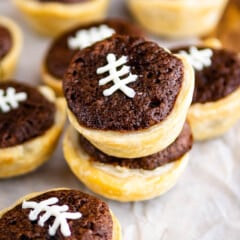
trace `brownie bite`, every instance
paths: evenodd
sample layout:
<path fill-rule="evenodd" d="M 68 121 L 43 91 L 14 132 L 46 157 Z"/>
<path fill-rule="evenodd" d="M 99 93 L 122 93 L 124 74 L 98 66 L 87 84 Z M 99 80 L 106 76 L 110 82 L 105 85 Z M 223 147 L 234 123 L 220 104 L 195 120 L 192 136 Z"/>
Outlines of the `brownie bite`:
<path fill-rule="evenodd" d="M 78 240 L 83 239 L 106 240 L 113 240 L 113 220 L 109 208 L 106 203 L 97 198 L 76 190 L 60 189 L 59 190 L 49 191 L 25 200 L 3 214 L 0 218 L 0 240 L 13 239 L 17 240 L 28 239 L 48 240 L 53 239 L 65 239 Z M 31 215 L 34 210 L 39 209 L 38 214 L 35 215 L 36 220 L 33 220 Z M 41 219 L 44 215 L 46 217 L 42 224 L 40 224 Z M 54 227 L 53 226 L 58 221 L 60 221 L 58 225 Z M 60 214 L 55 214 L 58 210 Z M 31 205 L 35 204 L 35 208 Z"/>
<path fill-rule="evenodd" d="M 2 95 L 0 101 L 0 148 L 6 148 L 16 146 L 39 136 L 40 136 L 53 126 L 54 122 L 56 109 L 54 104 L 44 97 L 38 90 L 34 88 L 21 83 L 13 82 L 2 82 L 0 85 L 0 91 L 2 91 Z M 11 89 L 15 92 L 15 97 L 19 94 L 25 94 L 26 98 L 18 103 L 20 105 L 16 108 L 13 108 L 6 112 L 3 111 L 4 100 L 7 101 L 7 95 L 9 96 Z M 10 102 L 5 103 L 9 106 Z"/>
<path fill-rule="evenodd" d="M 211 62 L 209 66 L 204 66 L 201 70 L 195 69 L 195 87 L 193 99 L 193 103 L 201 103 L 214 102 L 219 100 L 227 96 L 236 90 L 240 85 L 240 59 L 238 54 L 234 52 L 224 49 L 217 49 L 206 47 L 197 47 L 196 49 L 200 51 L 206 49 L 210 50 L 212 53 L 210 60 Z M 188 50 L 192 47 L 184 47 L 171 50 L 174 53 L 179 53 L 180 51 L 184 51 L 190 54 Z"/>
<path fill-rule="evenodd" d="M 116 35 L 76 53 L 72 61 L 64 78 L 63 85 L 64 94 L 66 98 L 69 108 L 75 116 L 80 124 L 88 128 L 104 130 L 125 131 L 133 131 L 146 129 L 165 120 L 171 112 L 180 91 L 184 75 L 184 68 L 181 60 L 160 47 L 156 43 L 147 41 L 143 38 Z M 118 60 L 123 56 L 127 56 L 128 60 L 126 64 L 131 69 L 131 74 L 137 76 L 136 81 L 129 83 L 128 87 L 134 90 L 136 94 L 132 99 L 119 90 L 107 97 L 102 93 L 114 84 L 111 82 L 101 86 L 99 82 L 102 78 L 107 76 L 107 74 L 98 74 L 96 70 L 107 64 L 106 58 L 109 53 L 114 54 Z"/>
<path fill-rule="evenodd" d="M 182 130 L 191 101 L 194 87 L 193 74 L 192 68 L 185 57 L 178 56 L 161 47 L 156 43 L 139 36 L 129 36 L 116 34 L 111 37 L 78 51 L 73 58 L 63 79 L 63 91 L 67 104 L 67 111 L 69 119 L 74 128 L 99 149 L 108 155 L 123 158 L 136 158 L 148 156 L 164 149 L 176 140 Z"/>
<path fill-rule="evenodd" d="M 64 125 L 66 116 L 65 109 L 65 103 L 63 99 L 56 97 L 52 89 L 45 86 L 33 87 L 29 85 L 11 81 L 6 81 L 4 82 L 0 82 L 0 179 L 18 176 L 32 171 L 36 169 L 50 158 L 56 146 Z"/>

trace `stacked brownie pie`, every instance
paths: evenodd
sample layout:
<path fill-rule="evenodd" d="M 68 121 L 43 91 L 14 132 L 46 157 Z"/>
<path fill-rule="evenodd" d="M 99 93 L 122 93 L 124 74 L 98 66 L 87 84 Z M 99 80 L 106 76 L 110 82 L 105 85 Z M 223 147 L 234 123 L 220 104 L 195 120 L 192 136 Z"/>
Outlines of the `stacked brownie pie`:
<path fill-rule="evenodd" d="M 172 54 L 155 43 L 148 41 L 141 37 L 115 35 L 75 53 L 63 80 L 63 89 L 68 107 L 67 111 L 71 124 L 64 138 L 64 155 L 70 167 L 77 177 L 92 190 L 106 197 L 121 201 L 133 201 L 149 199 L 164 193 L 174 185 L 187 163 L 188 153 L 192 145 L 191 131 L 186 120 L 186 115 L 192 99 L 194 84 L 194 77 L 191 65 L 182 57 Z"/>

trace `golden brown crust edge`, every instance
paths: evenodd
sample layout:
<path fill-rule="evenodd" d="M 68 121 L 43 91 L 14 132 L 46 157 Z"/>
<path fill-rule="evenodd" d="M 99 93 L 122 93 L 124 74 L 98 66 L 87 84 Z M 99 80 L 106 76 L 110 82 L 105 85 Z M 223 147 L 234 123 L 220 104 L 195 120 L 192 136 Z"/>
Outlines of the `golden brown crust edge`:
<path fill-rule="evenodd" d="M 202 104 L 198 103 L 194 104 L 190 107 L 188 115 L 188 119 L 192 129 L 193 136 L 195 140 L 205 140 L 217 137 L 223 134 L 235 124 L 240 118 L 240 87 L 232 93 L 226 97 L 222 99 L 215 102 L 211 102 Z"/>

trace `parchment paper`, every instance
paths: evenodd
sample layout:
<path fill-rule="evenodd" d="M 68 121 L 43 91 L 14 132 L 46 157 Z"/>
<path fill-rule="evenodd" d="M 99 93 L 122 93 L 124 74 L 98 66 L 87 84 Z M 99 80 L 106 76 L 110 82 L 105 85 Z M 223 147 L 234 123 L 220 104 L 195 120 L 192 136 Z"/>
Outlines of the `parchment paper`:
<path fill-rule="evenodd" d="M 195 144 L 191 153 L 191 158 L 187 168 L 177 185 L 165 195 L 155 199 L 148 201 L 136 203 L 120 203 L 104 199 L 109 203 L 111 208 L 121 222 L 124 240 L 221 240 L 240 240 L 240 235 L 240 122 L 222 137 L 211 141 Z M 56 187 L 67 187 L 80 189 L 84 191 L 89 192 L 75 177 L 70 170 L 64 160 L 61 148 L 61 140 L 59 145 L 51 159 L 43 166 L 34 172 L 24 176 L 0 181 L 0 209 L 8 206 L 12 204 L 20 197 L 28 193 L 45 190 Z M 36 85 L 41 83 L 40 74 L 40 65 L 51 39 L 40 37 L 30 30 L 22 19 L 22 17 L 9 0 L 0 0 L 0 14 L 13 18 L 21 27 L 24 32 L 24 46 L 16 75 L 16 79 Z M 116 0 L 111 3 L 109 14 L 111 16 L 123 16 L 129 18 L 122 0 Z M 161 39 L 162 44 L 166 44 L 166 40 Z"/>

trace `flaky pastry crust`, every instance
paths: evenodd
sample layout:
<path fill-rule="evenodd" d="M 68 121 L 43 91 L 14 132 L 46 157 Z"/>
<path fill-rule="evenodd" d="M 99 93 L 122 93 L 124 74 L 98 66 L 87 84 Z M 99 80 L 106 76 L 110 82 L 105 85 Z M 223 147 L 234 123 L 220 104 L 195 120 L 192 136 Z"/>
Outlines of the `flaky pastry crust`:
<path fill-rule="evenodd" d="M 128 0 L 128 6 L 133 15 L 146 29 L 155 34 L 162 35 L 175 38 L 205 35 L 211 32 L 215 27 L 218 22 L 227 3 L 227 0 L 214 0 L 210 1 L 206 0 L 199 1 L 187 0 L 176 0 L 172 1 L 166 0 L 153 0 L 149 1 L 141 0 Z"/>
<path fill-rule="evenodd" d="M 12 46 L 10 50 L 7 54 L 7 55 L 3 57 L 4 58 L 0 60 L 0 81 L 3 81 L 12 78 L 15 70 L 16 66 L 22 47 L 22 42 L 23 40 L 22 33 L 19 27 L 12 20 L 2 16 L 0 16 L 0 25 L 4 26 L 5 27 L 10 31 L 12 39 Z"/>
<path fill-rule="evenodd" d="M 71 4 L 56 3 L 56 2 L 43 3 L 36 0 L 14 0 L 15 5 L 22 11 L 26 19 L 33 28 L 39 33 L 45 35 L 51 36 L 55 36 L 68 29 L 76 25 L 84 24 L 103 19 L 108 5 L 109 0 L 91 0 L 86 2 Z"/>
<path fill-rule="evenodd" d="M 63 143 L 64 156 L 72 171 L 85 185 L 93 191 L 105 197 L 122 202 L 146 200 L 153 198 L 162 194 L 169 190 L 175 184 L 185 168 L 188 161 L 188 155 L 187 153 L 178 160 L 168 165 L 166 170 L 162 172 L 160 170 L 165 166 L 159 167 L 156 171 L 139 171 L 124 168 L 126 173 L 122 174 L 118 174 L 117 167 L 112 166 L 106 170 L 97 166 L 99 165 L 92 161 L 90 156 L 82 149 L 78 141 L 78 132 L 71 127 L 69 127 L 65 135 Z"/>
<path fill-rule="evenodd" d="M 224 133 L 236 123 L 240 118 L 240 87 L 229 95 L 217 101 L 213 102 L 203 103 L 205 104 L 199 103 L 194 104 L 189 108 L 188 119 L 192 130 L 193 136 L 195 140 L 204 140 L 209 139 L 220 136 Z"/>
<path fill-rule="evenodd" d="M 96 147 L 106 154 L 113 156 L 125 158 L 136 158 L 150 155 L 162 150 L 172 143 L 180 133 L 183 127 L 192 98 L 194 87 L 194 75 L 192 67 L 184 58 L 179 56 L 182 60 L 184 65 L 184 77 L 181 88 L 177 98 L 173 109 L 166 119 L 155 125 L 147 129 L 136 131 L 123 132 L 99 130 L 90 129 L 80 125 L 72 112 L 68 108 L 67 110 L 68 116 L 70 121 L 75 128 Z"/>
<path fill-rule="evenodd" d="M 22 144 L 16 146 L 5 148 L 0 149 L 0 178 L 6 178 L 21 175 L 29 172 L 34 170 L 42 164 L 49 159 L 55 148 L 57 143 L 66 119 L 65 106 L 65 101 L 61 98 L 56 99 L 54 93 L 50 88 L 46 87 L 39 87 L 40 92 L 51 101 L 55 102 L 56 106 L 55 121 L 54 125 L 50 128 L 42 135 L 28 141 Z"/>
<path fill-rule="evenodd" d="M 43 194 L 47 192 L 53 191 L 66 190 L 70 190 L 67 188 L 53 188 L 55 189 L 50 189 L 46 191 L 40 192 L 36 192 L 28 194 L 24 196 L 19 199 L 11 206 L 0 211 L 0 218 L 7 212 L 14 208 L 15 207 L 20 204 L 25 200 L 25 201 L 36 197 Z M 122 239 L 121 228 L 120 224 L 118 220 L 112 212 L 110 209 L 111 217 L 112 215 L 113 225 L 113 236 L 112 240 L 120 240 Z"/>

